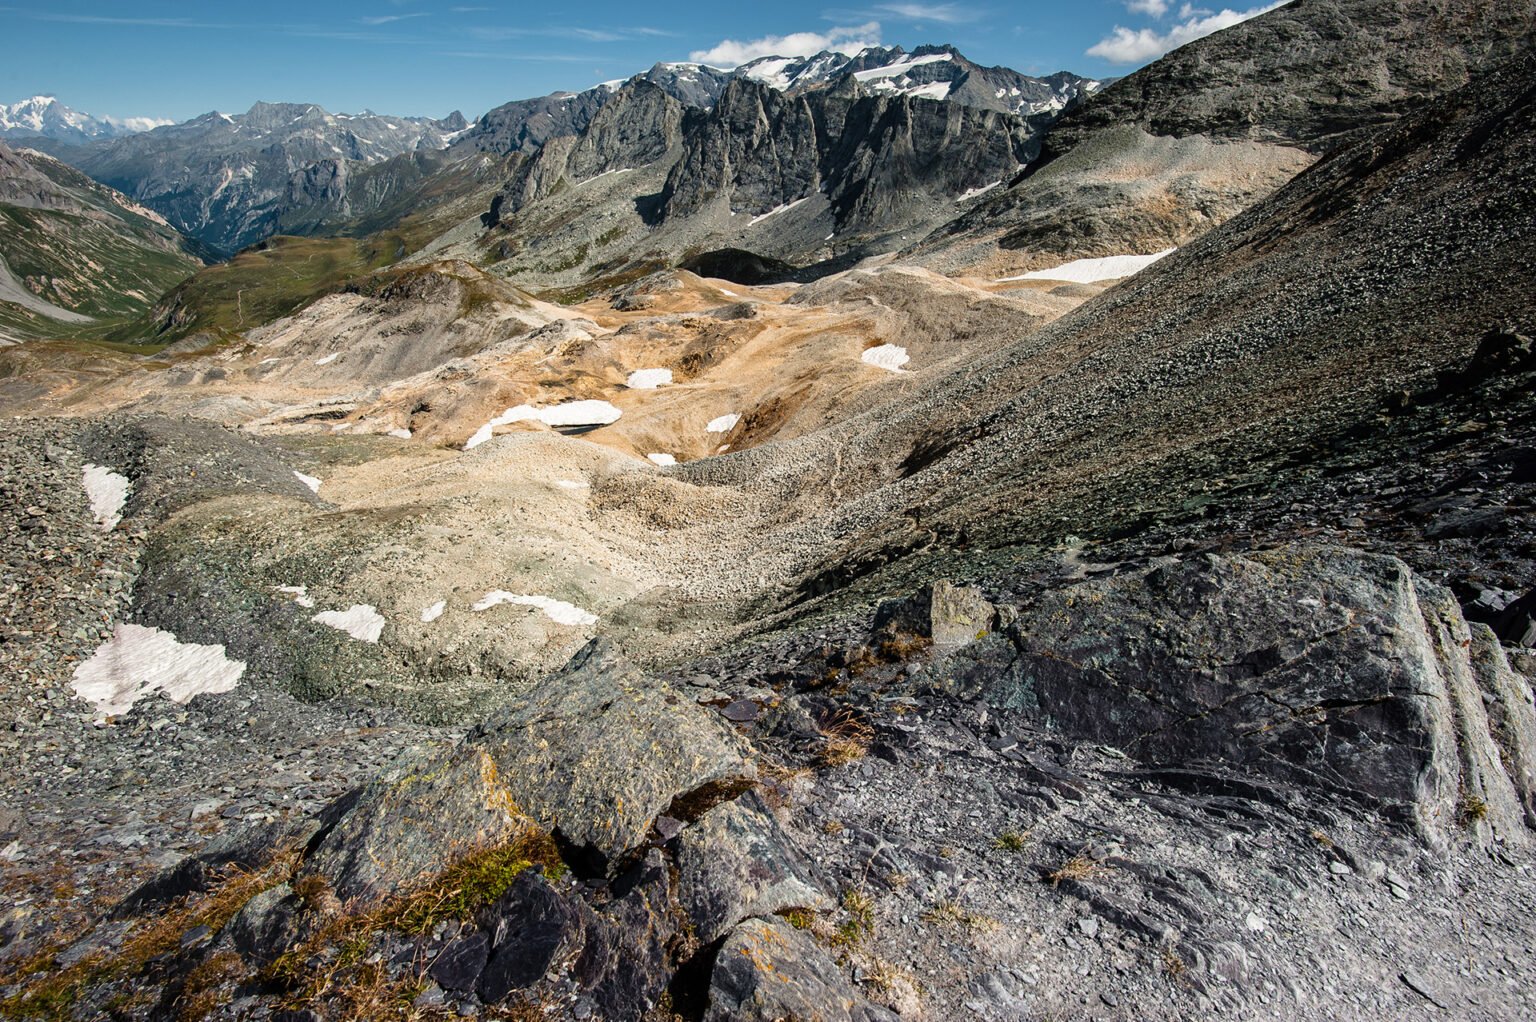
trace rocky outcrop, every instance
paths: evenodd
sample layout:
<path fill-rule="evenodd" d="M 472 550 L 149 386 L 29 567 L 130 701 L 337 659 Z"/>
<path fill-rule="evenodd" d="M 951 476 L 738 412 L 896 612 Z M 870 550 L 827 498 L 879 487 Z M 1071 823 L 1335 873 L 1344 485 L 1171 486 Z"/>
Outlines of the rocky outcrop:
<path fill-rule="evenodd" d="M 593 114 L 581 132 L 549 138 L 532 158 L 519 166 L 512 180 L 494 198 L 496 217 L 509 216 L 529 204 L 560 189 L 604 173 L 629 170 L 662 160 L 673 154 L 678 143 L 683 119 L 683 107 L 659 88 L 641 80 L 617 92 Z"/>
<path fill-rule="evenodd" d="M 1408 821 L 1422 838 L 1442 847 L 1469 825 L 1492 841 L 1522 844 L 1530 838 L 1536 723 L 1529 694 L 1483 626 L 1474 636 L 1451 593 L 1416 576 L 1399 560 L 1344 550 L 1285 548 L 1242 556 L 1208 555 L 1066 588 L 1046 595 L 1005 631 L 956 658 L 953 692 L 1031 713 L 1073 740 L 1103 742 L 1153 765 L 1218 762 L 1285 782 L 1343 792 Z"/>
<path fill-rule="evenodd" d="M 659 203 L 662 219 L 690 217 L 712 203 L 727 205 L 733 213 L 760 215 L 822 192 L 827 196 L 839 231 L 891 230 L 925 202 L 946 202 L 963 192 L 1001 179 L 1033 155 L 1032 132 L 1024 122 L 1005 114 L 904 96 L 862 95 L 856 86 L 795 97 L 740 80 L 730 85 L 712 113 L 694 116 L 684 127 L 686 151 L 670 172 Z"/>
<path fill-rule="evenodd" d="M 825 951 L 803 933 L 780 921 L 753 919 L 734 930 L 721 949 L 710 981 L 708 1010 L 704 1016 L 705 1022 L 775 1022 L 782 1019 L 821 1019 L 830 1022 L 875 1022 L 895 1018 L 891 1013 L 865 1004 Z"/>
<path fill-rule="evenodd" d="M 1535 7 L 1530 0 L 1509 4 L 1487 0 L 1299 0 L 1181 47 L 1091 96 L 1081 96 L 1049 127 L 1038 154 L 1026 171 L 908 251 L 930 265 L 950 272 L 1031 269 L 1076 258 L 1135 252 L 1148 253 L 1187 243 L 1268 195 L 1323 152 L 1393 120 L 1491 70 L 1532 42 Z"/>

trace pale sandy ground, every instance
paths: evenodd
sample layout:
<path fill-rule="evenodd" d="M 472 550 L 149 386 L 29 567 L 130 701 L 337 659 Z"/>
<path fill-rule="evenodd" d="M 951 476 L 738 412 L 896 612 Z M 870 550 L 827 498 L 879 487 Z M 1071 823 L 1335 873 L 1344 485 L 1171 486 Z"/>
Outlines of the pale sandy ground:
<path fill-rule="evenodd" d="M 373 605 L 389 623 L 383 639 L 424 670 L 532 677 L 553 668 L 597 630 L 619 637 L 643 656 L 687 653 L 739 627 L 744 605 L 780 599 L 805 550 L 770 551 L 764 538 L 809 512 L 829 512 L 839 499 L 839 485 L 810 485 L 791 508 L 782 498 L 782 478 L 768 488 L 690 483 L 689 463 L 822 433 L 910 398 L 928 380 L 971 363 L 1053 321 L 1104 286 L 1029 280 L 1005 285 L 890 265 L 804 286 L 748 287 L 678 271 L 642 281 L 623 302 L 601 298 L 570 308 L 537 301 L 496 284 L 498 299 L 463 313 L 461 281 L 484 285 L 477 269 L 456 263 L 437 264 L 446 282 L 398 302 L 334 294 L 221 350 L 144 360 L 105 354 L 91 366 L 35 355 L 25 411 L 94 415 L 116 409 L 211 418 L 254 435 L 308 436 L 321 463 L 294 465 L 320 482 L 321 513 L 287 500 L 267 516 L 309 536 L 364 548 L 361 569 L 344 579 L 283 578 L 281 585 L 310 585 L 326 606 Z M 465 451 L 466 441 L 489 420 L 516 405 L 549 406 L 576 400 L 607 400 L 621 412 L 616 423 L 569 436 L 532 421 L 496 427 L 494 439 Z M 563 601 L 597 617 L 596 624 L 564 624 L 535 607 L 504 604 L 476 612 L 473 604 L 493 590 Z M 863 351 L 881 344 L 903 348 L 908 359 L 896 373 L 862 361 Z M 362 434 L 374 435 L 368 456 L 326 459 L 324 451 Z M 636 370 L 669 368 L 674 382 L 650 390 L 624 384 Z M 262 528 L 247 533 L 255 565 L 263 558 Z M 659 468 L 649 454 L 671 454 L 681 467 Z M 442 615 L 423 623 L 422 610 L 443 601 Z"/>

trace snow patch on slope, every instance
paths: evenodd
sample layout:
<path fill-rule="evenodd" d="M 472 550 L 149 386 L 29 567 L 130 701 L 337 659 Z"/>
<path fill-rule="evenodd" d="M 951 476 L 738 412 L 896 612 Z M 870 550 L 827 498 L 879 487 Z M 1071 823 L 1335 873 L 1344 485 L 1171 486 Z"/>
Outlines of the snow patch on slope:
<path fill-rule="evenodd" d="M 377 643 L 385 621 L 374 606 L 363 604 L 354 604 L 344 611 L 323 611 L 313 616 L 310 620 L 345 632 L 354 638 L 364 642 Z"/>
<path fill-rule="evenodd" d="M 598 617 L 570 603 L 539 595 L 516 594 L 501 590 L 490 591 L 472 606 L 473 611 L 486 611 L 502 603 L 530 606 L 540 609 L 552 620 L 563 625 L 588 625 L 596 623 Z"/>
<path fill-rule="evenodd" d="M 998 283 L 1037 279 L 1084 283 L 1091 283 L 1128 277 L 1174 252 L 1177 248 L 1171 248 L 1149 255 L 1125 255 L 1077 260 L 1052 268 L 999 279 Z"/>
<path fill-rule="evenodd" d="M 604 400 L 581 400 L 540 408 L 526 404 L 510 408 L 488 422 L 473 434 L 463 447 L 469 450 L 492 438 L 495 427 L 521 421 L 535 420 L 552 427 L 571 426 L 606 425 L 618 420 L 622 413 L 617 407 Z"/>
<path fill-rule="evenodd" d="M 891 344 L 884 344 L 863 350 L 861 361 L 871 366 L 898 373 L 903 371 L 901 367 L 909 362 L 910 358 L 905 347 Z"/>
<path fill-rule="evenodd" d="M 673 382 L 673 375 L 671 369 L 661 368 L 635 370 L 627 378 L 627 386 L 633 389 L 654 389 Z"/>
<path fill-rule="evenodd" d="M 705 431 L 711 433 L 723 433 L 728 432 L 735 427 L 740 420 L 740 414 L 726 414 L 713 419 L 705 426 Z"/>
<path fill-rule="evenodd" d="M 121 521 L 121 512 L 131 490 L 131 483 L 126 477 L 106 467 L 88 463 L 82 469 L 82 482 L 89 501 L 92 513 L 102 531 L 110 531 Z"/>
<path fill-rule="evenodd" d="M 227 659 L 224 646 L 180 643 L 173 634 L 155 628 L 121 623 L 114 628 L 112 639 L 98 648 L 92 657 L 76 667 L 71 684 L 76 696 L 94 705 L 102 717 L 126 713 L 138 699 L 158 691 L 178 703 L 186 703 L 197 694 L 226 692 L 235 688 L 245 669 L 245 662 Z"/>

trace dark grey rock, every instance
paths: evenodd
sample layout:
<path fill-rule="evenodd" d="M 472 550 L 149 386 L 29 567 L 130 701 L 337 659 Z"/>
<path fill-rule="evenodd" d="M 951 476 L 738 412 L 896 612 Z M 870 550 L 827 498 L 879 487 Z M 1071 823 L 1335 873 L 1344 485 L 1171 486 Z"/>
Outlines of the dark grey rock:
<path fill-rule="evenodd" d="M 442 948 L 428 970 L 428 975 L 443 989 L 463 994 L 474 991 L 485 968 L 490 954 L 490 940 L 483 932 L 474 931 L 455 938 Z"/>
<path fill-rule="evenodd" d="M 482 915 L 480 922 L 489 937 L 490 955 L 478 979 L 477 992 L 481 1000 L 488 1004 L 499 1002 L 511 992 L 531 988 L 559 965 L 580 950 L 583 940 L 582 916 L 562 895 L 552 889 L 535 869 L 521 873 L 508 891 Z"/>
<path fill-rule="evenodd" d="M 287 884 L 281 884 L 253 896 L 228 924 L 229 936 L 236 950 L 246 958 L 264 965 L 273 961 L 299 939 L 304 931 L 300 902 Z"/>
<path fill-rule="evenodd" d="M 786 1018 L 817 1019 L 827 1022 L 852 1022 L 854 1008 L 863 1002 L 839 966 L 812 939 L 780 920 L 751 919 L 739 925 L 726 939 L 719 952 L 710 982 L 708 1007 L 704 1015 L 705 1022 L 777 1022 Z"/>
<path fill-rule="evenodd" d="M 772 915 L 791 908 L 821 910 L 831 903 L 812 878 L 811 870 L 788 840 L 776 820 L 756 796 L 750 794 L 712 809 L 681 835 L 676 846 L 680 900 L 703 943 L 713 943 L 747 917 Z"/>
<path fill-rule="evenodd" d="M 659 1000 L 673 978 L 677 964 L 672 953 L 683 940 L 682 916 L 673 887 L 670 864 L 655 848 L 636 867 L 612 884 L 617 897 L 595 913 L 584 913 L 587 943 L 571 972 L 605 1018 L 642 1018 Z"/>

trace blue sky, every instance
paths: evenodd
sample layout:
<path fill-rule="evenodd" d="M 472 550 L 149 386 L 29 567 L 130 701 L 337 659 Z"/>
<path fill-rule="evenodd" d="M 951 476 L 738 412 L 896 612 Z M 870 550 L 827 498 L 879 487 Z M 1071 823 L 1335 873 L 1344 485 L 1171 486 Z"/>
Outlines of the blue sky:
<path fill-rule="evenodd" d="M 210 110 L 242 111 L 256 100 L 317 102 L 331 110 L 441 116 L 456 108 L 472 119 L 499 103 L 628 76 L 660 60 L 701 59 L 727 65 L 769 52 L 812 52 L 824 46 L 852 49 L 864 42 L 906 46 L 950 42 L 979 64 L 1003 64 L 1034 75 L 1065 69 L 1096 77 L 1127 73 L 1171 47 L 1260 10 L 1265 0 L 1196 4 L 1173 0 L 1014 0 L 1010 2 L 782 2 L 751 5 L 751 11 L 718 1 L 674 4 L 589 0 L 572 4 L 458 0 L 265 0 L 238 3 L 149 0 L 47 0 L 28 6 L 0 3 L 0 103 L 46 93 L 91 114 L 185 119 Z"/>

